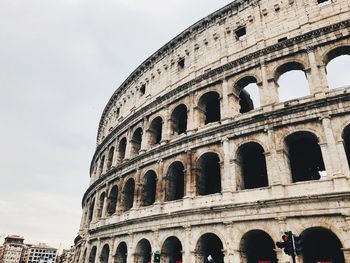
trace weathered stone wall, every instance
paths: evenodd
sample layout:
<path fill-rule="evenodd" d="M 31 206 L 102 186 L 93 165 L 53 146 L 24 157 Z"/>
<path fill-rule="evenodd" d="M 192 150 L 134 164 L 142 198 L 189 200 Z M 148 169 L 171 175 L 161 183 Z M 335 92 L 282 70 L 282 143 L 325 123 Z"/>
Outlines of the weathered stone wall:
<path fill-rule="evenodd" d="M 350 6 L 347 0 L 319 3 L 315 0 L 261 1 L 236 1 L 195 24 L 164 46 L 135 70 L 110 99 L 101 118 L 97 141 L 98 145 L 91 164 L 91 184 L 83 198 L 83 213 L 75 258 L 76 262 L 88 262 L 91 253 L 96 254 L 96 260 L 106 263 L 104 253 L 109 254 L 108 262 L 113 262 L 117 247 L 122 242 L 126 242 L 128 262 L 138 262 L 136 247 L 140 240 L 147 239 L 153 251 L 161 251 L 166 239 L 175 235 L 181 243 L 183 262 L 200 262 L 200 254 L 197 242 L 204 234 L 213 233 L 221 240 L 225 262 L 246 262 L 246 254 L 242 247 L 246 234 L 258 230 L 266 232 L 273 241 L 279 241 L 282 232 L 289 229 L 299 234 L 309 229 L 321 228 L 331 231 L 340 241 L 346 262 L 350 262 L 350 175 L 346 144 L 350 134 L 350 89 L 346 87 L 331 90 L 327 82 L 326 64 L 337 56 L 350 54 Z M 300 138 L 317 146 L 323 163 L 318 167 L 321 177 L 296 180 L 289 147 Z M 310 95 L 288 101 L 280 101 L 278 80 L 281 75 L 293 69 L 302 70 L 306 76 Z M 266 177 L 267 183 L 253 187 L 247 186 L 243 161 L 244 149 L 253 145 L 261 149 L 267 172 Z M 206 187 L 205 164 L 211 160 L 213 155 L 218 161 L 218 181 L 219 189 L 209 194 L 199 194 L 199 187 Z M 242 90 L 248 83 L 257 83 L 261 106 L 241 114 Z M 175 162 L 183 166 L 183 192 L 177 200 L 167 201 L 166 197 L 172 184 L 171 170 Z M 208 123 L 209 101 L 218 101 L 219 118 Z M 181 112 L 188 118 L 185 132 L 179 132 L 178 124 L 183 118 L 176 114 L 180 104 L 186 110 Z M 289 261 L 280 249 L 275 250 L 280 263 Z M 145 206 L 144 202 L 152 193 L 156 189 L 150 205 Z M 150 179 L 150 174 L 155 174 L 156 178 Z M 135 184 L 132 192 L 128 186 Z"/>

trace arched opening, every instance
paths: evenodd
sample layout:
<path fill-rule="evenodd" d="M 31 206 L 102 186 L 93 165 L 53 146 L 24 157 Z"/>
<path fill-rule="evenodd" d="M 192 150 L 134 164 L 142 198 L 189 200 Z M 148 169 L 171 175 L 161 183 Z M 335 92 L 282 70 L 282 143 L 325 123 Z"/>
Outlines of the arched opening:
<path fill-rule="evenodd" d="M 115 262 L 113 263 L 126 263 L 127 261 L 127 244 L 124 242 L 122 242 L 118 245 L 115 256 Z"/>
<path fill-rule="evenodd" d="M 89 207 L 88 222 L 89 223 L 92 221 L 93 217 L 94 208 L 95 204 L 95 199 L 93 199 Z"/>
<path fill-rule="evenodd" d="M 184 171 L 185 169 L 182 163 L 178 161 L 176 161 L 169 166 L 166 177 L 166 187 L 165 200 L 168 201 L 178 200 L 183 198 L 184 194 Z"/>
<path fill-rule="evenodd" d="M 151 170 L 147 172 L 146 173 L 143 177 L 142 181 L 141 196 L 141 206 L 147 206 L 151 205 L 155 202 L 156 190 L 157 177 L 156 173 L 152 170 Z"/>
<path fill-rule="evenodd" d="M 279 88 L 279 97 L 280 101 L 285 101 L 294 99 L 310 95 L 310 91 L 304 67 L 303 65 L 297 62 L 289 62 L 278 67 L 275 73 L 275 80 L 277 81 Z"/>
<path fill-rule="evenodd" d="M 135 186 L 135 182 L 133 178 L 130 178 L 126 183 L 124 187 L 124 201 L 123 199 L 124 207 L 124 211 L 126 211 L 130 210 L 133 206 L 134 198 Z"/>
<path fill-rule="evenodd" d="M 95 263 L 96 257 L 96 255 L 97 247 L 96 246 L 92 247 L 92 248 L 89 255 L 89 263 Z"/>
<path fill-rule="evenodd" d="M 350 75 L 348 74 L 350 71 L 350 46 L 342 46 L 344 47 L 339 47 L 329 52 L 326 56 L 324 61 L 326 66 L 327 78 L 328 84 L 330 89 L 340 88 L 343 87 L 350 86 Z"/>
<path fill-rule="evenodd" d="M 220 121 L 221 117 L 220 110 L 220 95 L 216 92 L 208 92 L 201 96 L 199 100 L 198 106 L 200 114 L 200 119 L 201 117 L 200 123 L 208 124 L 209 123 Z"/>
<path fill-rule="evenodd" d="M 83 254 L 81 263 L 82 261 L 82 263 L 86 262 L 86 260 L 87 248 L 85 248 Z M 81 262 L 80 261 L 79 258 L 78 256 L 77 263 Z"/>
<path fill-rule="evenodd" d="M 108 170 L 112 167 L 114 154 L 115 150 L 115 147 L 114 146 L 109 149 L 107 164 L 107 170 Z"/>
<path fill-rule="evenodd" d="M 222 242 L 219 237 L 214 234 L 210 233 L 209 233 L 202 235 L 199 239 L 196 246 L 196 263 L 209 262 L 211 262 L 207 259 L 211 257 L 215 263 L 224 263 L 223 245 Z"/>
<path fill-rule="evenodd" d="M 155 117 L 157 118 L 153 119 L 151 123 L 148 131 L 150 136 L 149 137 L 149 145 L 152 146 L 160 143 L 162 139 L 162 128 L 163 122 L 161 117 Z"/>
<path fill-rule="evenodd" d="M 242 258 L 245 258 L 247 263 L 266 262 L 277 263 L 277 259 L 275 251 L 274 252 L 275 247 L 274 242 L 270 236 L 266 232 L 259 230 L 252 230 L 244 235 L 241 241 L 241 248 Z"/>
<path fill-rule="evenodd" d="M 151 258 L 152 252 L 151 246 L 149 241 L 145 239 L 141 239 L 143 240 L 139 241 L 136 247 L 135 254 L 135 262 L 140 263 L 147 263 L 151 262 Z"/>
<path fill-rule="evenodd" d="M 107 212 L 109 216 L 113 215 L 116 211 L 117 202 L 118 196 L 118 188 L 117 186 L 113 186 L 110 192 L 108 199 Z"/>
<path fill-rule="evenodd" d="M 221 180 L 220 161 L 219 156 L 215 153 L 210 152 L 204 154 L 198 159 L 197 164 L 197 195 L 205 195 L 217 193 L 221 193 Z"/>
<path fill-rule="evenodd" d="M 287 155 L 289 160 L 292 176 L 293 182 L 306 181 L 313 180 L 317 180 L 321 178 L 321 176 L 325 176 L 325 168 L 323 160 L 321 151 L 317 137 L 313 134 L 309 132 L 297 132 L 288 136 L 285 140 Z"/>
<path fill-rule="evenodd" d="M 103 193 L 101 193 L 98 204 L 97 211 L 97 217 L 100 218 L 102 217 L 103 210 L 105 198 L 106 195 L 104 191 Z"/>
<path fill-rule="evenodd" d="M 241 79 L 235 84 L 235 88 L 239 93 L 239 97 L 240 113 L 245 113 L 250 111 L 260 106 L 259 87 L 258 87 L 256 78 L 251 76 L 248 76 Z"/>
<path fill-rule="evenodd" d="M 118 160 L 120 163 L 123 159 L 124 161 L 126 150 L 127 141 L 125 137 L 121 139 L 119 143 L 118 150 Z"/>
<path fill-rule="evenodd" d="M 100 163 L 99 170 L 99 174 L 102 175 L 104 166 L 105 158 L 104 154 L 101 158 Z"/>
<path fill-rule="evenodd" d="M 180 104 L 174 109 L 171 115 L 171 126 L 173 133 L 174 134 L 179 135 L 186 132 L 187 128 L 187 108 L 184 104 Z"/>
<path fill-rule="evenodd" d="M 245 189 L 252 189 L 257 188 L 264 187 L 268 186 L 268 180 L 266 164 L 265 156 L 263 147 L 257 143 L 253 142 L 249 142 L 239 147 L 237 154 L 237 159 L 239 163 L 240 167 L 240 172 L 241 176 L 240 177 L 242 181 L 241 186 Z"/>
<path fill-rule="evenodd" d="M 180 240 L 176 237 L 172 236 L 172 237 L 167 238 L 164 243 L 161 250 L 161 262 L 173 263 L 182 262 L 182 246 Z"/>
<path fill-rule="evenodd" d="M 131 140 L 132 146 L 132 154 L 133 156 L 138 155 L 141 148 L 142 136 L 142 132 L 143 134 L 142 128 L 137 128 L 134 133 L 132 137 L 132 142 Z"/>
<path fill-rule="evenodd" d="M 343 138 L 345 150 L 346 155 L 349 167 L 350 169 L 350 125 L 349 125 L 344 129 L 342 138 Z"/>
<path fill-rule="evenodd" d="M 105 244 L 102 249 L 100 257 L 100 262 L 103 263 L 108 263 L 109 256 L 110 250 L 109 245 L 107 244 Z"/>
<path fill-rule="evenodd" d="M 344 257 L 343 253 L 341 249 L 342 245 L 339 239 L 334 233 L 327 229 L 319 227 L 313 227 L 306 230 L 302 232 L 301 237 L 303 241 L 302 244 L 302 252 L 303 262 L 307 263 L 310 262 L 329 262 L 344 263 Z"/>

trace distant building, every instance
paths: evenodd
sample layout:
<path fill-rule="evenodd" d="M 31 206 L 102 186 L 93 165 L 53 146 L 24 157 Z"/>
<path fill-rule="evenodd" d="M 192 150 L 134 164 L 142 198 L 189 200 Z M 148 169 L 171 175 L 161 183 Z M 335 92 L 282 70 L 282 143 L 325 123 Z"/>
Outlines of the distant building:
<path fill-rule="evenodd" d="M 74 256 L 75 250 L 74 246 L 70 246 L 72 247 L 69 249 L 63 249 L 62 253 L 59 257 L 58 263 L 73 263 L 74 261 Z"/>
<path fill-rule="evenodd" d="M 22 254 L 24 249 L 25 244 L 24 243 L 24 238 L 17 235 L 12 235 L 6 237 L 3 245 L 0 259 L 0 263 L 20 263 L 22 258 Z"/>
<path fill-rule="evenodd" d="M 28 249 L 28 255 L 26 263 L 51 263 L 56 262 L 57 254 L 58 249 L 50 247 L 44 243 L 40 243 L 37 245 L 31 245 Z"/>

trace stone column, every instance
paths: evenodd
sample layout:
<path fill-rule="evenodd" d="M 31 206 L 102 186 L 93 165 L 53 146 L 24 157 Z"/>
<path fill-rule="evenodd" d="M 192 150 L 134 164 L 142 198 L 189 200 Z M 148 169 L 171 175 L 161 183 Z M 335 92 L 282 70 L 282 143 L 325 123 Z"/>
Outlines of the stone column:
<path fill-rule="evenodd" d="M 138 169 L 136 172 L 135 181 L 134 198 L 133 203 L 133 207 L 131 208 L 139 208 L 141 204 L 141 192 L 142 184 L 140 180 L 141 180 L 141 171 Z"/>
<path fill-rule="evenodd" d="M 225 79 L 224 78 L 222 85 L 222 93 L 221 114 L 221 120 L 223 123 L 227 122 L 230 118 L 231 114 L 233 111 L 231 108 L 229 101 L 229 84 L 227 80 Z"/>
<path fill-rule="evenodd" d="M 259 90 L 261 105 L 262 107 L 277 103 L 279 102 L 278 87 L 278 85 L 273 77 L 269 78 L 267 72 L 267 68 L 264 62 L 262 61 L 260 66 L 261 70 L 262 81 L 262 85 L 259 85 Z"/>
<path fill-rule="evenodd" d="M 165 112 L 166 112 L 164 118 L 162 126 L 162 135 L 161 144 L 163 144 L 167 143 L 170 139 L 171 126 L 171 122 L 170 115 L 168 107 Z"/>
<path fill-rule="evenodd" d="M 124 160 L 127 160 L 131 158 L 132 142 L 132 136 L 130 128 L 127 133 L 127 141 L 126 145 L 125 156 Z"/>
<path fill-rule="evenodd" d="M 350 177 L 350 173 L 349 166 L 347 158 L 344 144 L 344 140 L 340 140 L 336 142 L 336 146 L 338 151 L 339 156 L 339 160 L 338 164 L 340 164 L 342 171 L 345 176 Z"/>
<path fill-rule="evenodd" d="M 147 118 L 143 118 L 143 122 L 142 135 L 141 147 L 139 153 L 141 154 L 147 151 L 148 145 L 149 147 L 148 140 L 148 133 L 147 131 L 148 127 Z"/>
<path fill-rule="evenodd" d="M 156 190 L 155 199 L 155 203 L 164 203 L 164 188 L 163 183 L 165 180 L 163 179 L 164 175 L 163 171 L 164 163 L 162 159 L 159 159 L 157 163 L 157 173 Z"/>
<path fill-rule="evenodd" d="M 306 72 L 307 77 L 309 85 L 311 95 L 324 94 L 327 90 L 328 86 L 327 81 L 325 67 L 324 65 L 317 65 L 317 63 L 314 51 L 314 47 L 309 47 L 306 49 L 310 66 L 310 67 Z"/>
<path fill-rule="evenodd" d="M 187 128 L 187 133 L 190 134 L 196 131 L 198 128 L 195 111 L 195 106 L 196 108 L 195 101 L 195 96 L 194 92 L 193 92 L 188 95 L 189 101 L 188 117 Z"/>
<path fill-rule="evenodd" d="M 222 146 L 224 154 L 224 157 L 222 165 L 223 169 L 222 170 L 221 182 L 222 188 L 222 192 L 224 199 L 233 191 L 234 166 L 231 162 L 232 157 L 232 153 L 231 146 L 229 139 L 226 137 L 222 139 L 222 142 L 223 146 Z"/>
<path fill-rule="evenodd" d="M 195 187 L 194 183 L 193 172 L 193 154 L 192 150 L 188 150 L 186 153 L 187 157 L 186 158 L 187 160 L 185 170 L 186 168 L 185 181 L 185 195 L 186 197 L 190 197 L 194 196 L 194 193 L 193 188 Z"/>
<path fill-rule="evenodd" d="M 108 194 L 108 187 L 105 192 L 105 195 L 103 203 L 102 211 L 101 215 L 101 219 L 107 218 L 106 217 L 107 208 Z"/>
<path fill-rule="evenodd" d="M 101 249 L 101 241 L 99 237 L 98 240 L 96 252 L 95 262 L 92 263 L 99 263 L 101 260 L 100 259 L 102 247 Z"/>

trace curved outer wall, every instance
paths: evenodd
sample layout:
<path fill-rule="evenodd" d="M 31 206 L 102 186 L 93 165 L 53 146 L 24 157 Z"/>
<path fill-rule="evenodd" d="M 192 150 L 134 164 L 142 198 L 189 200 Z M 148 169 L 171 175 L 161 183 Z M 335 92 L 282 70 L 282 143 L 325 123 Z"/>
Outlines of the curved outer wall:
<path fill-rule="evenodd" d="M 75 262 L 142 262 L 142 251 L 150 244 L 150 250 L 146 254 L 162 251 L 162 262 L 169 262 L 167 246 L 167 238 L 176 237 L 181 244 L 182 262 L 200 262 L 207 251 L 201 240 L 211 235 L 216 237 L 223 262 L 249 262 L 249 234 L 265 232 L 275 243 L 285 230 L 307 234 L 318 228 L 333 234 L 339 242 L 345 262 L 350 262 L 350 187 L 349 154 L 347 141 L 350 136 L 350 88 L 329 89 L 327 81 L 326 64 L 337 56 L 350 54 L 350 8 L 348 0 L 337 0 L 320 3 L 316 0 L 251 1 L 242 0 L 233 2 L 195 24 L 169 42 L 138 67 L 116 91 L 104 109 L 99 125 L 96 151 L 92 159 L 90 173 L 91 183 L 82 200 L 83 212 L 79 234 L 75 241 L 76 251 Z M 291 70 L 302 70 L 306 77 L 310 95 L 287 101 L 280 101 L 278 77 Z M 257 85 L 261 106 L 242 111 L 243 87 L 252 82 Z M 297 166 L 298 160 L 290 157 L 297 152 L 302 155 L 301 146 L 314 157 L 305 176 Z M 279 248 L 273 248 L 279 263 L 289 260 Z M 250 179 L 247 171 L 258 176 Z M 254 172 L 254 166 L 259 166 L 259 172 Z M 299 256 L 299 262 L 303 261 L 304 256 Z"/>

